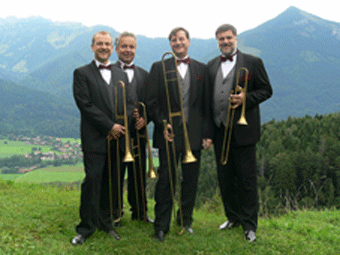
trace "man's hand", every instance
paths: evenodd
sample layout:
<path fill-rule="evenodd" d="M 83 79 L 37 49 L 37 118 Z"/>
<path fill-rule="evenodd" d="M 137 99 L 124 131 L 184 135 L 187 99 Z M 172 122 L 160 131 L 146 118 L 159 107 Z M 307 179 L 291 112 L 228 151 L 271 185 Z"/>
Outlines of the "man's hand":
<path fill-rule="evenodd" d="M 125 135 L 125 127 L 119 124 L 114 124 L 111 130 L 110 131 L 109 135 L 107 137 L 108 140 L 113 140 L 111 139 L 118 140 L 120 136 Z"/>
<path fill-rule="evenodd" d="M 172 126 L 169 124 L 167 124 L 167 128 L 164 132 L 164 136 L 167 142 L 172 142 L 174 137 L 173 131 L 172 130 Z"/>
<path fill-rule="evenodd" d="M 135 108 L 134 111 L 133 116 L 136 121 L 135 123 L 135 127 L 137 131 L 138 131 L 144 128 L 145 126 L 146 128 L 146 123 L 143 117 L 140 117 L 140 116 L 139 112 L 137 108 Z"/>
<path fill-rule="evenodd" d="M 235 109 L 241 105 L 242 105 L 245 95 L 243 87 L 242 89 L 238 84 L 236 88 L 241 90 L 241 92 L 237 94 L 231 94 L 229 99 L 231 103 L 232 107 L 232 109 Z"/>
<path fill-rule="evenodd" d="M 208 139 L 203 139 L 203 146 L 204 150 L 209 150 L 212 144 L 212 139 L 210 139 L 206 138 Z"/>

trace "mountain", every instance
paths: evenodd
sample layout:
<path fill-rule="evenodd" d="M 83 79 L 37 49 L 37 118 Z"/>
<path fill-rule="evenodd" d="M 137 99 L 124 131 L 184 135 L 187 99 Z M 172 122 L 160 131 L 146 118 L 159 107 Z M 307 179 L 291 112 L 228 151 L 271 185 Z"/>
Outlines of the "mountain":
<path fill-rule="evenodd" d="M 62 137 L 79 137 L 79 113 L 75 107 L 75 103 L 69 100 L 54 96 L 47 92 L 43 92 L 34 90 L 18 85 L 13 82 L 0 79 L 0 136 L 8 134 L 33 136 L 34 135 L 42 135 Z"/>
<path fill-rule="evenodd" d="M 260 56 L 263 60 L 273 87 L 273 97 L 261 105 L 263 123 L 273 119 L 280 120 L 292 116 L 298 117 L 340 111 L 339 94 L 340 81 L 338 75 L 340 68 L 340 24 L 322 19 L 294 7 L 290 7 L 278 16 L 251 30 L 241 33 L 238 37 L 240 50 L 255 55 Z M 71 93 L 73 69 L 90 62 L 93 58 L 93 54 L 90 48 L 91 40 L 94 33 L 100 30 L 107 30 L 116 38 L 118 32 L 112 28 L 105 26 L 86 27 L 78 23 L 56 23 L 40 17 L 33 17 L 24 19 L 8 18 L 0 20 L 0 78 L 11 81 L 23 86 L 36 90 L 48 92 L 61 99 L 76 112 Z M 165 51 L 170 51 L 168 38 L 150 38 L 143 36 L 138 36 L 135 63 L 149 70 L 153 62 L 160 60 Z M 220 54 L 215 39 L 206 40 L 191 38 L 190 55 L 206 64 L 212 58 Z M 19 103 L 14 99 L 8 107 L 15 107 Z M 110 59 L 115 62 L 117 57 L 114 51 Z"/>
<path fill-rule="evenodd" d="M 338 78 L 340 69 L 340 24 L 335 22 L 327 21 L 293 7 L 291 7 L 274 19 L 271 20 L 252 30 L 244 32 L 240 37 L 240 47 L 248 50 L 260 56 L 264 61 L 273 86 L 274 92 L 273 97 L 262 105 L 263 113 L 271 118 L 280 119 L 286 118 L 290 115 L 295 116 L 322 114 L 331 112 L 340 111 L 340 82 Z"/>

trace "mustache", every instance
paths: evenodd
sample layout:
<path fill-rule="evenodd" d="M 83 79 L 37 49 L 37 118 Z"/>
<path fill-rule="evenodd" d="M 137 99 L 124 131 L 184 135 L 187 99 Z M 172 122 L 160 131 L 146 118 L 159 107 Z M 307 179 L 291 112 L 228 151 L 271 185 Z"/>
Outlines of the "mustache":
<path fill-rule="evenodd" d="M 225 43 L 226 44 L 222 44 L 221 47 L 233 46 L 231 44 Z"/>

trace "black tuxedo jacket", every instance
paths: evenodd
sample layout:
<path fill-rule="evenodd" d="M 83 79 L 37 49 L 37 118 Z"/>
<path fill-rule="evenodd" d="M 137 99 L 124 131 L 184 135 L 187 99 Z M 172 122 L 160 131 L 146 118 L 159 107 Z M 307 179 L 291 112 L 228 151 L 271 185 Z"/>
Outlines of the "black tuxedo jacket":
<path fill-rule="evenodd" d="M 260 127 L 261 125 L 259 104 L 269 98 L 270 98 L 273 92 L 269 79 L 262 60 L 258 57 L 243 53 L 238 49 L 234 80 L 232 89 L 235 89 L 236 85 L 237 75 L 238 70 L 243 67 L 247 68 L 249 72 L 246 99 L 246 109 L 245 114 L 248 125 L 238 125 L 237 122 L 240 118 L 242 106 L 238 107 L 235 111 L 235 116 L 233 126 L 232 146 L 244 146 L 256 144 L 260 139 Z M 219 56 L 208 62 L 209 71 L 211 79 L 211 83 L 214 84 L 217 72 L 220 67 L 221 61 L 220 56 Z M 240 86 L 244 87 L 245 78 L 243 73 L 240 77 Z"/>
<path fill-rule="evenodd" d="M 190 145 L 192 150 L 198 150 L 202 148 L 202 138 L 212 138 L 212 122 L 210 109 L 211 89 L 208 70 L 206 65 L 190 58 L 190 63 L 188 69 L 190 73 L 189 108 L 188 133 Z M 153 63 L 147 82 L 147 103 L 149 119 L 153 121 L 155 125 L 153 136 L 153 146 L 157 148 L 165 148 L 163 120 L 165 120 L 169 123 L 168 107 L 162 61 Z M 177 82 L 172 82 L 170 80 L 168 84 L 172 111 L 175 112 L 180 110 L 179 92 Z M 183 139 L 183 129 L 181 117 L 174 117 L 173 120 L 176 148 L 184 148 Z M 174 58 L 165 60 L 165 65 L 167 70 L 176 70 Z M 174 72 L 168 79 L 176 77 Z"/>
<path fill-rule="evenodd" d="M 110 89 L 109 86 L 114 86 L 119 81 L 123 81 L 126 85 L 128 81 L 126 74 L 122 71 L 114 67 L 111 67 L 111 83 L 108 85 L 102 77 L 94 61 L 91 62 L 91 63 L 82 67 L 78 68 L 74 71 L 73 92 L 76 103 L 80 111 L 81 122 L 80 127 L 82 148 L 84 152 L 107 153 L 106 137 L 115 123 L 123 124 L 123 120 L 115 121 L 114 98 L 114 89 Z M 124 148 L 124 135 L 120 139 L 121 148 Z"/>

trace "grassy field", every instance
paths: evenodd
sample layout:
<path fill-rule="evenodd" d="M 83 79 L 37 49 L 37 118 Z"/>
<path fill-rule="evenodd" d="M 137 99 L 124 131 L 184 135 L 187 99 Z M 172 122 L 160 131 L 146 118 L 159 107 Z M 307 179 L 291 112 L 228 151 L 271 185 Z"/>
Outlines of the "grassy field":
<path fill-rule="evenodd" d="M 77 166 L 72 166 L 50 167 L 44 168 L 37 170 L 24 174 L 0 174 L 0 180 L 11 180 L 16 182 L 25 183 L 23 182 L 30 183 L 43 183 L 58 182 L 62 182 L 66 183 L 75 182 L 83 180 L 85 175 L 82 164 L 78 164 Z"/>
<path fill-rule="evenodd" d="M 173 224 L 164 244 L 152 241 L 153 226 L 130 220 L 130 217 L 127 206 L 122 220 L 123 226 L 117 230 L 122 237 L 120 241 L 113 240 L 103 232 L 95 232 L 82 246 L 74 247 L 69 242 L 75 234 L 75 227 L 79 220 L 79 204 L 80 192 L 77 188 L 67 187 L 55 187 L 9 181 L 0 181 L 0 254 L 124 254 L 216 254 L 336 254 L 340 254 L 340 214 L 338 210 L 314 211 L 303 211 L 293 212 L 279 218 L 259 219 L 258 239 L 255 243 L 250 244 L 243 240 L 243 232 L 241 228 L 225 231 L 218 231 L 218 225 L 225 221 L 221 206 L 213 209 L 205 208 L 194 212 L 194 222 L 192 226 L 196 232 L 192 235 L 185 233 L 179 237 L 178 230 Z M 149 198 L 149 215 L 153 219 L 153 200 Z"/>
<path fill-rule="evenodd" d="M 1 139 L 0 140 L 0 158 L 10 157 L 14 155 L 24 155 L 31 152 L 33 147 L 37 148 L 41 148 L 42 153 L 46 153 L 50 151 L 51 147 L 51 146 L 32 145 L 28 145 L 23 142 L 17 141 L 12 141 Z M 4 143 L 7 142 L 7 144 Z"/>
<path fill-rule="evenodd" d="M 85 176 L 84 171 L 82 166 L 75 167 L 71 166 L 65 167 L 67 166 L 62 166 L 64 167 L 51 167 L 40 169 L 41 170 L 32 171 L 26 174 L 24 174 L 20 177 L 15 180 L 17 182 L 39 183 L 60 182 L 64 182 L 66 183 L 79 181 L 83 180 L 84 176 Z"/>

